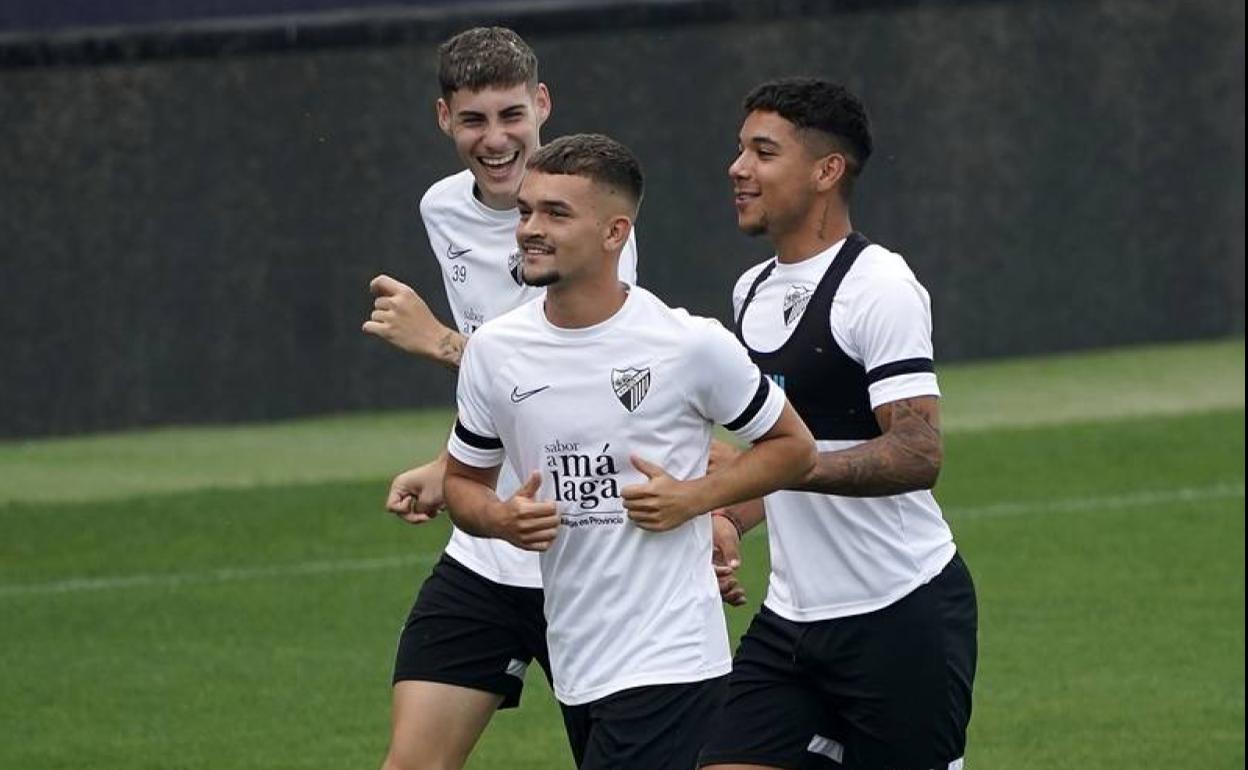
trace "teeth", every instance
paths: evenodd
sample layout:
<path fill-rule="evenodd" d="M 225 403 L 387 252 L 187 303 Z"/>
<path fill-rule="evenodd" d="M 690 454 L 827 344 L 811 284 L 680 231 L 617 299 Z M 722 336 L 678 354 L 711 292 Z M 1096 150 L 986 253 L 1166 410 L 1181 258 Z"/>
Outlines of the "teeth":
<path fill-rule="evenodd" d="M 514 161 L 519 156 L 519 150 L 506 156 L 498 158 L 479 157 L 482 164 L 488 167 L 495 168 L 499 168 L 507 165 Z"/>

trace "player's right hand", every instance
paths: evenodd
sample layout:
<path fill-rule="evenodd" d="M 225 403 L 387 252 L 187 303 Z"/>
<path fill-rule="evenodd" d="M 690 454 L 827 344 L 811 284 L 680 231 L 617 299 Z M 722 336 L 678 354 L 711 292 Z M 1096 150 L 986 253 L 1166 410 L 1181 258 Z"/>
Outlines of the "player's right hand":
<path fill-rule="evenodd" d="M 443 478 L 445 471 L 445 462 L 440 459 L 401 473 L 394 478 L 390 487 L 386 502 L 386 509 L 411 524 L 421 524 L 435 517 L 444 506 L 443 489 Z"/>
<path fill-rule="evenodd" d="M 745 589 L 738 580 L 737 571 L 740 565 L 740 537 L 735 524 L 725 516 L 713 512 L 711 517 L 713 546 L 712 561 L 720 592 L 722 601 L 731 606 L 742 606 L 748 601 Z"/>
<path fill-rule="evenodd" d="M 363 331 L 378 337 L 407 352 L 433 358 L 438 351 L 438 343 L 450 330 L 437 320 L 423 298 L 411 287 L 387 275 L 382 274 L 375 277 L 369 283 L 370 292 L 374 295 L 373 309 L 368 320 L 362 325 Z"/>
<path fill-rule="evenodd" d="M 536 502 L 535 497 L 541 484 L 541 474 L 535 470 L 520 488 L 506 501 L 499 506 L 495 529 L 503 539 L 522 549 L 541 552 L 548 550 L 556 537 L 560 521 L 554 502 Z"/>

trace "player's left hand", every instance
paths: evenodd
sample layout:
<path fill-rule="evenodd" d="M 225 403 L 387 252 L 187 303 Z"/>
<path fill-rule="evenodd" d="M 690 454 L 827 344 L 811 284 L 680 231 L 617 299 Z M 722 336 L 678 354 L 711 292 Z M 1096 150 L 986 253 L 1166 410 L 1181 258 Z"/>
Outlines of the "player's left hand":
<path fill-rule="evenodd" d="M 706 512 L 693 507 L 687 482 L 678 481 L 666 473 L 662 467 L 634 455 L 630 457 L 633 466 L 647 476 L 647 481 L 641 484 L 629 485 L 621 490 L 621 498 L 631 520 L 640 528 L 652 531 L 666 531 L 676 528 L 697 515 Z"/>
<path fill-rule="evenodd" d="M 709 450 L 707 475 L 718 472 L 730 466 L 742 452 L 739 448 L 717 439 L 712 439 Z"/>

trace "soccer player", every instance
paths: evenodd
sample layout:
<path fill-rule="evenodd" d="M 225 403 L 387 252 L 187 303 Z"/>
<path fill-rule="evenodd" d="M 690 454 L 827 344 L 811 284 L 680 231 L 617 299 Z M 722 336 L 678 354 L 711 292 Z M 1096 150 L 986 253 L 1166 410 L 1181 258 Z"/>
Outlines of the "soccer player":
<path fill-rule="evenodd" d="M 617 263 L 638 212 L 643 186 L 640 166 L 627 148 L 604 136 L 579 135 L 556 140 L 531 156 L 519 195 L 523 279 L 530 285 L 547 287 L 546 295 L 492 321 L 472 336 L 463 358 L 458 387 L 458 418 L 450 440 L 445 490 L 452 517 L 463 530 L 540 552 L 555 688 L 579 770 L 691 770 L 721 703 L 724 680 L 732 662 L 714 574 L 706 568 L 711 549 L 711 510 L 800 480 L 813 463 L 814 447 L 808 432 L 780 391 L 764 378 L 738 342 L 719 323 L 671 309 L 650 293 L 617 280 Z M 753 445 L 725 473 L 704 475 L 713 423 L 723 424 Z M 504 459 L 525 483 L 509 497 L 495 494 L 495 478 Z"/>
<path fill-rule="evenodd" d="M 420 211 L 444 279 L 445 290 L 458 330 L 441 325 L 414 289 L 384 275 L 369 284 L 377 300 L 364 329 L 407 351 L 457 370 L 466 339 L 483 322 L 540 295 L 542 290 L 521 282 L 515 230 L 519 220 L 515 199 L 526 161 L 539 145 L 540 128 L 552 110 L 549 89 L 539 81 L 537 58 L 528 45 L 510 29 L 474 28 L 456 35 L 441 46 L 438 72 L 442 95 L 435 105 L 439 127 L 452 141 L 465 169 L 434 184 L 421 199 Z M 455 770 L 461 768 L 496 709 L 517 706 L 527 665 L 535 659 L 549 671 L 538 557 L 499 540 L 477 538 L 455 529 L 442 557 L 419 592 L 400 636 L 394 671 L 392 734 L 384 770 Z M 441 506 L 445 456 L 396 476 L 388 495 L 387 508 L 413 524 L 430 520 Z M 619 278 L 635 281 L 636 245 L 630 237 L 620 257 Z M 520 483 L 506 471 L 499 480 L 499 492 L 508 496 Z"/>
<path fill-rule="evenodd" d="M 873 148 L 867 116 L 861 101 L 838 84 L 812 79 L 788 79 L 763 84 L 747 95 L 738 158 L 730 165 L 739 227 L 748 234 L 769 236 L 776 256 L 744 272 L 733 293 L 738 335 L 761 370 L 783 388 L 816 437 L 820 453 L 815 468 L 800 484 L 765 497 L 772 567 L 767 597 L 736 652 L 725 709 L 701 757 L 701 766 L 721 770 L 930 770 L 962 767 L 977 652 L 977 608 L 971 578 L 931 492 L 942 462 L 937 381 L 932 363 L 930 299 L 901 256 L 871 242 L 851 228 L 849 203 L 854 186 Z M 762 506 L 752 504 L 731 509 L 745 529 L 762 519 Z M 721 472 L 732 473 L 738 461 L 729 461 Z"/>

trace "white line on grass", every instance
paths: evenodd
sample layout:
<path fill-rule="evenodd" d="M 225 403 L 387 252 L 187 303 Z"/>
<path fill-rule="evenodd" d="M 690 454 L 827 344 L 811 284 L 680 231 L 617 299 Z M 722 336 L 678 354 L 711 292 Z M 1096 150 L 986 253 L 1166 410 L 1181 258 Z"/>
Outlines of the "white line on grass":
<path fill-rule="evenodd" d="M 1035 512 L 1074 512 L 1094 510 L 1115 510 L 1134 507 L 1144 507 L 1164 504 L 1240 498 L 1245 497 L 1245 487 L 1243 483 L 1144 491 L 1116 496 L 1093 496 L 1047 500 L 1014 501 L 962 508 L 952 507 L 946 509 L 946 513 L 953 518 L 969 518 L 989 516 L 1004 516 Z"/>
<path fill-rule="evenodd" d="M 201 572 L 144 574 L 102 578 L 81 578 L 23 585 L 0 586 L 0 597 L 39 594 L 52 594 L 143 587 L 173 588 L 191 584 L 201 584 L 282 577 L 382 570 L 432 563 L 436 554 L 417 554 L 408 556 L 382 557 L 345 560 L 308 562 L 277 566 L 261 567 L 225 568 Z"/>
<path fill-rule="evenodd" d="M 1059 513 L 1066 512 L 1119 510 L 1124 508 L 1153 506 L 1162 504 L 1243 498 L 1245 494 L 1245 486 L 1242 482 L 1238 484 L 1220 484 L 1203 487 L 1190 487 L 1143 491 L 1138 493 L 1109 496 L 1091 496 L 1045 500 L 1014 501 L 967 507 L 947 506 L 943 508 L 946 517 L 953 519 L 1017 515 L 1038 512 Z M 760 527 L 747 533 L 747 538 L 764 536 L 765 529 Z"/>
<path fill-rule="evenodd" d="M 170 588 L 188 585 L 283 577 L 392 569 L 432 563 L 439 555 L 426 553 L 401 556 L 297 563 L 288 565 L 247 568 L 226 568 L 202 572 L 145 574 L 102 578 L 81 578 L 22 585 L 0 586 L 0 597 L 55 594 L 144 587 Z M 1111 496 L 1091 496 L 1048 500 L 1016 501 L 961 508 L 947 508 L 950 518 L 1005 516 L 1039 512 L 1071 512 L 1109 510 L 1177 503 L 1244 498 L 1244 483 L 1145 491 L 1131 494 Z M 762 533 L 762 528 L 750 533 L 756 536 Z"/>

